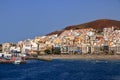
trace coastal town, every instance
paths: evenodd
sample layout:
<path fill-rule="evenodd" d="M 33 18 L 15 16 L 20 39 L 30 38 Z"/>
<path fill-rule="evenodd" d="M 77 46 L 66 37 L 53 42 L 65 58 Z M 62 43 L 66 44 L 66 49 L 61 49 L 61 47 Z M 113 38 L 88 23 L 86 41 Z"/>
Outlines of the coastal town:
<path fill-rule="evenodd" d="M 38 36 L 33 39 L 29 39 L 22 41 L 17 42 L 19 43 L 4 43 L 0 44 L 0 51 L 1 51 L 0 55 L 1 57 L 3 53 L 6 56 L 11 55 L 11 52 L 15 52 L 22 53 L 22 54 L 34 56 L 52 54 L 65 54 L 72 55 L 77 54 L 81 55 L 91 54 L 91 55 L 95 54 L 99 55 L 103 54 L 114 55 L 119 55 L 120 53 L 120 30 L 115 29 L 114 26 L 112 26 L 108 28 L 104 28 L 103 31 L 99 32 L 92 28 L 79 29 L 75 30 L 67 30 L 63 31 L 60 35 L 56 34 L 45 36 Z"/>
<path fill-rule="evenodd" d="M 120 80 L 120 0 L 0 0 L 0 80 Z"/>

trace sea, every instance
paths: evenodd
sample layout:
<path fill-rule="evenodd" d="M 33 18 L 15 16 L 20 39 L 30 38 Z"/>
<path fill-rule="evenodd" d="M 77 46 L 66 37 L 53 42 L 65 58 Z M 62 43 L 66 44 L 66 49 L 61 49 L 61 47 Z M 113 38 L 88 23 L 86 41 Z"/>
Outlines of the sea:
<path fill-rule="evenodd" d="M 120 61 L 114 60 L 58 60 L 48 61 L 32 60 L 28 60 L 26 64 L 0 64 L 0 80 L 120 80 Z"/>

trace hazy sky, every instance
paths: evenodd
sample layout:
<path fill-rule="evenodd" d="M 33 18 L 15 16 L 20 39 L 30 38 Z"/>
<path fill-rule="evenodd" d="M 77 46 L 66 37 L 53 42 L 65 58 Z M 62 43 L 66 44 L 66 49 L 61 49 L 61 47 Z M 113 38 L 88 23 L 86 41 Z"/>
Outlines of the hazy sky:
<path fill-rule="evenodd" d="M 120 0 L 0 0 L 0 43 L 5 42 L 16 42 L 22 40 L 24 40 L 30 38 L 34 38 L 35 36 L 39 36 L 44 35 L 53 31 L 62 29 L 67 26 L 72 25 L 79 24 L 91 21 L 98 19 L 107 19 L 120 20 Z"/>

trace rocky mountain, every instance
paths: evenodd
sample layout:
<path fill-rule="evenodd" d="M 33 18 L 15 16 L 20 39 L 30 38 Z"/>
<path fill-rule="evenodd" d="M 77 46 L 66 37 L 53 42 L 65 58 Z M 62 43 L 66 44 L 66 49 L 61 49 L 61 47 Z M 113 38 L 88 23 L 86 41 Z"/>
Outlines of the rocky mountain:
<path fill-rule="evenodd" d="M 62 33 L 64 30 L 72 30 L 70 29 L 74 30 L 79 29 L 91 28 L 95 29 L 99 31 L 102 31 L 104 27 L 105 28 L 112 27 L 113 25 L 116 29 L 120 29 L 120 21 L 107 19 L 101 19 L 97 20 L 85 23 L 77 25 L 68 26 L 61 30 L 52 32 L 46 35 L 58 34 L 58 35 Z"/>

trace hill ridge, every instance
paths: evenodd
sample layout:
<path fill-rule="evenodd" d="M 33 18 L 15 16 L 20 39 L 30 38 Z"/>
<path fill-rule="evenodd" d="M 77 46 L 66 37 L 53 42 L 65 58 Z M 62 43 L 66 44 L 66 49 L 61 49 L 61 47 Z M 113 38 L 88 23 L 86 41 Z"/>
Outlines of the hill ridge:
<path fill-rule="evenodd" d="M 74 30 L 81 29 L 91 28 L 95 29 L 99 31 L 103 30 L 103 28 L 106 28 L 114 26 L 115 29 L 120 29 L 120 21 L 116 20 L 108 19 L 100 19 L 96 20 L 93 20 L 95 21 L 88 22 L 81 24 L 68 26 L 61 30 L 59 30 L 52 32 L 46 35 L 51 35 L 56 34 L 60 35 L 63 31 L 68 30 L 72 30 L 70 29 Z"/>

